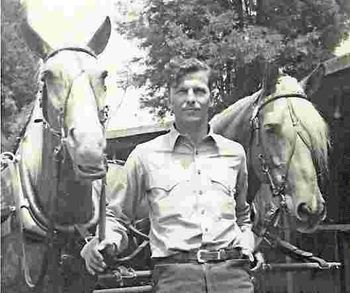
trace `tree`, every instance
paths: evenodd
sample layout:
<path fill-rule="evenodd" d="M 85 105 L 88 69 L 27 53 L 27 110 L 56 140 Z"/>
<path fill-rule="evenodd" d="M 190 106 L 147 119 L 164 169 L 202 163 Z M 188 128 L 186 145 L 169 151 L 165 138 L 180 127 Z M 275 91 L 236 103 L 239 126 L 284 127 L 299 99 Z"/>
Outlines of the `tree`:
<path fill-rule="evenodd" d="M 167 93 L 164 89 L 166 82 L 164 75 L 164 66 L 174 56 L 193 56 L 204 60 L 213 68 L 214 74 L 212 89 L 216 104 L 214 111 L 219 111 L 231 104 L 241 97 L 249 94 L 257 89 L 261 81 L 266 62 L 284 68 L 288 73 L 298 77 L 304 76 L 319 62 L 329 58 L 333 49 L 347 33 L 349 16 L 340 8 L 346 5 L 343 0 L 294 0 L 288 1 L 267 0 L 148 0 L 143 11 L 138 18 L 118 22 L 118 31 L 130 38 L 140 38 L 142 48 L 148 51 L 148 56 L 142 61 L 146 66 L 146 70 L 133 76 L 134 86 L 147 86 L 147 91 L 141 103 L 162 117 L 167 111 L 165 100 Z M 129 13 L 125 8 L 125 13 Z"/>
<path fill-rule="evenodd" d="M 19 35 L 19 25 L 24 16 L 19 0 L 5 0 L 0 2 L 2 11 L 1 20 L 2 29 L 1 40 L 1 49 L 2 53 L 1 70 L 1 134 L 1 151 L 11 151 L 15 147 L 20 131 L 24 126 L 27 120 L 32 107 L 31 102 L 34 100 L 36 87 L 36 65 L 38 61 L 33 56 L 27 48 L 24 42 Z"/>

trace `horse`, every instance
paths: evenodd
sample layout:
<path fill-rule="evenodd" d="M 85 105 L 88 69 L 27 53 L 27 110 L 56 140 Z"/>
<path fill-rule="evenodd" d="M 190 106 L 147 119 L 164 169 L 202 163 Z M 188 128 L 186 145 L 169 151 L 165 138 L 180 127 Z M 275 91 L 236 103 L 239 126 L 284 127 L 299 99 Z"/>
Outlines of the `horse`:
<path fill-rule="evenodd" d="M 220 113 L 215 115 L 210 122 L 214 132 L 241 143 L 247 152 L 248 175 L 248 201 L 255 207 L 254 228 L 258 236 L 263 236 L 269 226 L 276 226 L 282 211 L 284 215 L 284 222 L 290 229 L 308 233 L 314 231 L 318 224 L 325 219 L 326 213 L 325 201 L 322 192 L 322 187 L 327 177 L 327 163 L 329 144 L 327 124 L 315 107 L 307 98 L 302 87 L 294 77 L 279 73 L 276 77 L 276 83 L 268 87 L 263 87 L 258 91 L 247 97 L 241 99 Z"/>
<path fill-rule="evenodd" d="M 105 178 L 107 171 L 107 164 L 105 152 L 106 144 L 106 122 L 108 118 L 108 107 L 106 103 L 106 92 L 105 79 L 108 73 L 98 62 L 98 56 L 106 48 L 111 32 L 111 23 L 108 16 L 104 21 L 87 44 L 80 47 L 75 46 L 53 49 L 31 26 L 26 19 L 21 25 L 23 36 L 29 48 L 42 59 L 39 75 L 39 89 L 34 106 L 15 155 L 4 155 L 6 167 L 1 173 L 2 181 L 9 180 L 11 187 L 10 193 L 15 197 L 17 215 L 20 227 L 20 233 L 11 233 L 7 239 L 2 239 L 4 246 L 6 240 L 10 242 L 3 260 L 4 274 L 8 265 L 13 276 L 6 276 L 10 284 L 1 284 L 8 288 L 15 287 L 15 292 L 27 291 L 28 288 L 50 292 L 66 292 L 75 280 L 68 277 L 79 278 L 80 274 L 68 266 L 75 255 L 79 258 L 80 247 L 76 253 L 77 243 L 81 234 L 82 240 L 96 225 L 99 218 L 99 195 L 92 182 Z M 23 271 L 27 287 L 23 289 L 15 273 L 19 260 L 23 260 Z M 84 292 L 84 283 L 82 282 L 71 291 Z M 16 258 L 12 253 L 19 252 L 18 244 L 22 244 L 20 257 Z"/>

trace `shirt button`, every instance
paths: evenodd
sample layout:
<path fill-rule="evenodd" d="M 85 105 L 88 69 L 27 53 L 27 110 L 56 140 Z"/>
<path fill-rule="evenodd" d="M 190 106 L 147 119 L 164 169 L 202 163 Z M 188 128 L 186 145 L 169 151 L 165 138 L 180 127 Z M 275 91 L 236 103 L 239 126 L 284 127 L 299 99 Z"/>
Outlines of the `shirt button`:
<path fill-rule="evenodd" d="M 208 232 L 208 228 L 205 228 L 204 231 L 207 232 Z"/>
<path fill-rule="evenodd" d="M 195 153 L 197 155 L 200 153 L 196 150 Z"/>
<path fill-rule="evenodd" d="M 202 195 L 203 193 L 203 191 L 201 189 L 198 193 L 200 194 L 198 195 Z"/>
<path fill-rule="evenodd" d="M 201 174 L 201 170 L 198 170 L 197 173 L 198 174 L 200 175 Z"/>
<path fill-rule="evenodd" d="M 205 209 L 201 210 L 201 214 L 204 215 L 205 214 L 205 210 L 203 210 Z"/>

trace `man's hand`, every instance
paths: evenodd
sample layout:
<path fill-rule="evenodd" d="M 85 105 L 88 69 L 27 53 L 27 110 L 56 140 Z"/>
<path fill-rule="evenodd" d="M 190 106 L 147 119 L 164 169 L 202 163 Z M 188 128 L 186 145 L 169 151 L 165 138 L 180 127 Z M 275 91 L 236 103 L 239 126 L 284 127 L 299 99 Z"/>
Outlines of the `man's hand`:
<path fill-rule="evenodd" d="M 257 251 L 253 253 L 254 258 L 254 262 L 252 262 L 253 266 L 250 270 L 252 272 L 256 272 L 261 269 L 262 269 L 262 267 L 265 262 L 264 257 L 262 253 L 258 251 Z"/>
<path fill-rule="evenodd" d="M 242 257 L 245 259 L 249 259 L 249 260 L 251 263 L 254 262 L 254 257 L 251 251 L 242 249 Z"/>
<path fill-rule="evenodd" d="M 80 253 L 83 258 L 84 258 L 87 271 L 92 275 L 103 272 L 107 266 L 105 262 L 104 258 L 102 254 L 102 250 L 108 250 L 108 253 L 115 253 L 116 245 L 112 242 L 106 239 L 100 242 L 99 241 L 98 237 L 94 237 L 93 239 L 86 244 L 83 248 Z"/>

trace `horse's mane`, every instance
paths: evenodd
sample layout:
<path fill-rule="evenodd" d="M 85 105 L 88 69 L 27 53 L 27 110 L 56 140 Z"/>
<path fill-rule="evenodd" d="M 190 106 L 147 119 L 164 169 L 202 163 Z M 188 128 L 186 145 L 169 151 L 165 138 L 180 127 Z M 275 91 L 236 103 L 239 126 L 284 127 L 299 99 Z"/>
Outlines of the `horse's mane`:
<path fill-rule="evenodd" d="M 211 119 L 210 124 L 213 128 L 213 131 L 226 137 L 235 140 L 239 142 L 247 149 L 249 142 L 249 137 L 246 136 L 244 131 L 242 127 L 250 128 L 249 121 L 253 104 L 259 95 L 261 91 L 259 90 L 251 95 L 240 99 L 238 101 L 231 105 L 220 113 L 217 114 Z"/>
<path fill-rule="evenodd" d="M 301 124 L 303 128 L 308 134 L 310 141 L 314 160 L 317 165 L 318 170 L 322 175 L 326 176 L 328 173 L 328 151 L 330 143 L 329 140 L 329 132 L 328 127 L 324 119 L 320 114 L 315 107 L 310 101 L 303 99 L 290 99 L 293 105 L 293 109 Z"/>
<path fill-rule="evenodd" d="M 328 127 L 325 121 L 315 107 L 309 100 L 297 98 L 298 99 L 289 99 L 293 106 L 293 110 L 299 121 L 302 127 L 307 133 L 309 141 L 308 146 L 311 150 L 313 159 L 318 172 L 323 176 L 328 175 L 328 154 L 329 142 Z M 301 84 L 293 77 L 286 75 L 280 76 L 276 85 L 276 92 L 281 95 L 294 93 L 299 94 L 303 94 L 304 90 Z"/>

